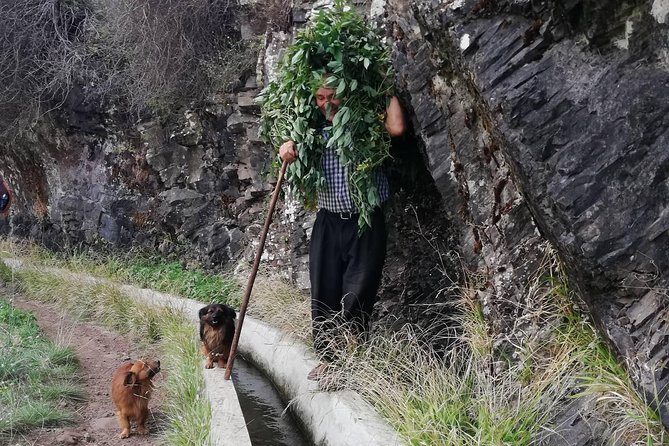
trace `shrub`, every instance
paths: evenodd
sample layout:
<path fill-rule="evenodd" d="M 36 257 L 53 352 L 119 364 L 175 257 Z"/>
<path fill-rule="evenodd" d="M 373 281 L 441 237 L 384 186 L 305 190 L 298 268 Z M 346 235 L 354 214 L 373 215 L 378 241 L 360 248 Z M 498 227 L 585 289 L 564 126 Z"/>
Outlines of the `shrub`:
<path fill-rule="evenodd" d="M 146 111 L 168 112 L 203 100 L 213 91 L 222 89 L 256 65 L 255 48 L 240 41 L 237 25 L 237 3 L 228 0 L 13 0 L 0 3 L 0 137 L 16 134 L 44 113 L 62 106 L 76 87 L 78 96 L 71 101 L 107 101 L 116 105 L 119 110 L 140 114 Z"/>
<path fill-rule="evenodd" d="M 78 72 L 82 72 L 82 62 L 85 57 L 85 50 L 83 43 L 84 34 L 91 21 L 92 11 L 85 0 L 13 0 L 0 2 L 0 133 L 4 133 L 10 128 L 16 128 L 20 122 L 32 119 L 44 111 L 44 107 L 62 103 L 66 97 Z"/>
<path fill-rule="evenodd" d="M 236 21 L 237 9 L 234 2 L 227 0 L 105 0 L 100 3 L 101 17 L 98 32 L 91 45 L 92 55 L 97 63 L 96 71 L 98 90 L 115 98 L 127 97 L 129 109 L 140 112 L 148 108 L 161 111 L 168 110 L 181 104 L 204 99 L 210 91 L 224 88 L 239 72 L 228 72 L 227 66 L 239 68 L 240 63 L 255 66 L 255 60 L 247 51 L 247 46 L 239 42 Z M 220 69 L 212 71 L 212 62 Z"/>

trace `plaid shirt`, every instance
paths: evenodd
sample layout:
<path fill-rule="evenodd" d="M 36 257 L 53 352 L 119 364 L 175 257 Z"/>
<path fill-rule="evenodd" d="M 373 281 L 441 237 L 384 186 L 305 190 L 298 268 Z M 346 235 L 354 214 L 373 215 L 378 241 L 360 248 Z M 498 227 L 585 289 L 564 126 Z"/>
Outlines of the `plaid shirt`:
<path fill-rule="evenodd" d="M 322 208 L 334 212 L 357 213 L 351 196 L 349 192 L 349 179 L 350 166 L 344 167 L 340 163 L 334 147 L 325 148 L 322 159 L 322 163 L 323 171 L 326 182 L 325 188 L 318 192 L 318 208 Z M 374 178 L 379 194 L 380 202 L 383 203 L 389 198 L 389 186 L 388 181 L 381 169 L 376 169 L 373 174 Z M 323 133 L 327 141 L 327 133 L 323 132 Z"/>

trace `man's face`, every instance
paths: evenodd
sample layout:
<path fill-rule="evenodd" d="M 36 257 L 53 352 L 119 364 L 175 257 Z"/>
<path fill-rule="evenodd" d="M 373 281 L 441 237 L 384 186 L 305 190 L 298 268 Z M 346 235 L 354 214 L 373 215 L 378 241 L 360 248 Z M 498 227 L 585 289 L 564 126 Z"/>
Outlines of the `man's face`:
<path fill-rule="evenodd" d="M 319 108 L 328 121 L 332 121 L 341 101 L 335 98 L 335 90 L 332 88 L 324 87 L 320 87 L 316 93 L 316 103 Z M 327 111 L 328 103 L 330 106 L 330 113 L 328 117 Z"/>

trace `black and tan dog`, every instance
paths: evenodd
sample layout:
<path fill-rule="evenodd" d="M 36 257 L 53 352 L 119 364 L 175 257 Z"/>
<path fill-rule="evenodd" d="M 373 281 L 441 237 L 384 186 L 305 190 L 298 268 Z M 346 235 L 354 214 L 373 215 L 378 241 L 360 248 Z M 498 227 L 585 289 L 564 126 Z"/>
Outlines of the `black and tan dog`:
<path fill-rule="evenodd" d="M 148 417 L 148 402 L 153 389 L 151 380 L 160 370 L 160 361 L 146 361 L 138 360 L 124 363 L 116 370 L 112 378 L 111 393 L 113 402 L 117 409 L 118 424 L 122 430 L 119 438 L 127 438 L 130 434 L 130 420 L 135 419 L 138 433 L 144 435 L 148 433 L 145 423 Z"/>
<path fill-rule="evenodd" d="M 234 310 L 227 305 L 219 304 L 211 304 L 199 310 L 200 330 L 200 338 L 202 342 L 201 352 L 206 356 L 206 362 L 205 367 L 209 369 L 213 368 L 213 362 L 217 362 L 218 367 L 223 368 L 227 367 L 227 362 L 235 330 L 235 322 L 236 314 Z"/>

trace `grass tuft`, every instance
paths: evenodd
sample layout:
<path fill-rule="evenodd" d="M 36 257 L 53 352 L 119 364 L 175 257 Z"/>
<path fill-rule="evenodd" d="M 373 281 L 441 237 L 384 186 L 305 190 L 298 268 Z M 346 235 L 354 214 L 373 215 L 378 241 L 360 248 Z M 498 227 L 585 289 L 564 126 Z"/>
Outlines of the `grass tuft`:
<path fill-rule="evenodd" d="M 167 443 L 173 446 L 202 446 L 209 445 L 209 427 L 211 416 L 211 409 L 202 392 L 204 388 L 204 379 L 202 373 L 202 359 L 197 347 L 196 332 L 191 324 L 185 322 L 183 318 L 174 314 L 162 318 L 162 334 L 161 349 L 165 363 L 172 364 L 167 380 L 166 386 L 171 394 L 178 395 L 178 398 L 170 398 L 165 408 L 170 427 L 165 437 Z"/>
<path fill-rule="evenodd" d="M 84 395 L 77 378 L 78 366 L 76 357 L 72 349 L 52 344 L 42 335 L 32 314 L 14 308 L 4 297 L 0 296 L 0 349 L 2 353 L 0 360 L 0 405 L 3 409 L 0 413 L 0 441 L 10 441 L 16 435 L 27 431 L 34 427 L 51 426 L 74 421 L 74 413 L 61 407 L 63 402 L 83 399 Z"/>

